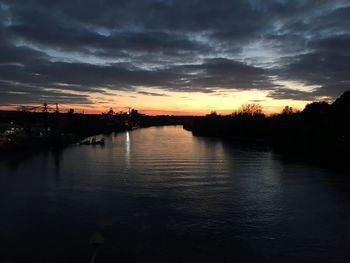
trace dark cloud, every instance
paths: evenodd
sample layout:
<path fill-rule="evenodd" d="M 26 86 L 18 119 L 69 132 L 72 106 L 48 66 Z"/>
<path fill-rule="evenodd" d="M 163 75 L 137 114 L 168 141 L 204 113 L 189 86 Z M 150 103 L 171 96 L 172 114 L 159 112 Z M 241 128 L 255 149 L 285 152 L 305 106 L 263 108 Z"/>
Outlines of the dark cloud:
<path fill-rule="evenodd" d="M 139 94 L 150 96 L 168 96 L 165 94 L 152 92 L 138 91 Z"/>
<path fill-rule="evenodd" d="M 124 63 L 107 65 L 95 65 L 83 63 L 51 62 L 43 59 L 41 60 L 35 59 L 33 64 L 17 65 L 15 61 L 11 63 L 3 65 L 0 74 L 0 79 L 8 81 L 13 81 L 35 85 L 45 85 L 46 87 L 75 90 L 78 91 L 96 91 L 105 88 L 120 90 L 134 90 L 137 86 L 152 87 L 159 87 L 166 90 L 181 91 L 194 91 L 211 92 L 217 88 L 242 89 L 251 89 L 256 87 L 263 88 L 270 88 L 273 86 L 268 77 L 268 72 L 262 69 L 246 65 L 242 63 L 226 59 L 208 59 L 201 63 L 176 66 L 172 66 L 165 68 L 158 68 L 150 70 L 140 68 L 130 65 Z"/>
<path fill-rule="evenodd" d="M 331 39 L 324 39 L 314 43 L 318 47 L 317 51 L 312 52 L 291 58 L 289 58 L 290 62 L 286 67 L 278 71 L 280 77 L 286 80 L 296 80 L 305 84 L 306 85 L 312 85 L 318 87 L 317 89 L 312 92 L 298 92 L 291 90 L 288 92 L 284 88 L 282 92 L 278 89 L 271 93 L 272 97 L 279 99 L 285 99 L 289 98 L 296 99 L 305 99 L 309 98 L 314 99 L 318 97 L 336 97 L 345 91 L 350 89 L 350 55 L 341 41 L 339 43 Z M 340 47 L 334 49 L 330 47 L 332 46 Z M 345 48 L 342 53 L 341 48 Z"/>
<path fill-rule="evenodd" d="M 55 90 L 52 90 L 39 87 L 28 86 L 16 83 L 8 83 L 0 81 L 0 99 L 1 97 L 0 105 L 23 104 L 29 103 L 33 104 L 50 103 L 61 103 L 65 104 L 76 103 L 89 104 L 91 102 L 86 95 L 78 95 Z"/>
<path fill-rule="evenodd" d="M 335 97 L 349 88 L 350 6 L 349 1 L 261 0 L 210 1 L 206 0 L 157 0 L 143 1 L 139 0 L 61 1 L 31 0 L 20 1 L 0 0 L 0 58 L 1 104 L 22 103 L 54 99 L 70 102 L 87 103 L 90 92 L 108 94 L 108 90 L 128 90 L 151 96 L 161 96 L 165 94 L 148 92 L 145 88 L 150 87 L 162 90 L 214 93 L 218 90 L 264 90 L 269 92 L 269 96 L 278 99 L 314 99 L 318 97 Z M 291 80 L 316 87 L 310 92 L 284 87 L 273 80 Z"/>
<path fill-rule="evenodd" d="M 265 101 L 267 100 L 261 100 L 257 99 L 259 100 L 250 100 L 250 102 L 256 103 L 260 103 Z"/>
<path fill-rule="evenodd" d="M 309 42 L 309 47 L 316 50 L 324 52 L 335 53 L 339 54 L 341 56 L 346 56 L 350 55 L 350 34 L 341 34 L 339 35 L 333 36 L 315 40 Z M 350 10 L 349 8 L 349 12 L 350 14 Z"/>
<path fill-rule="evenodd" d="M 309 92 L 297 90 L 282 88 L 276 88 L 268 94 L 268 97 L 276 99 L 283 99 L 302 100 L 315 100 L 317 97 L 317 95 L 312 92 Z"/>

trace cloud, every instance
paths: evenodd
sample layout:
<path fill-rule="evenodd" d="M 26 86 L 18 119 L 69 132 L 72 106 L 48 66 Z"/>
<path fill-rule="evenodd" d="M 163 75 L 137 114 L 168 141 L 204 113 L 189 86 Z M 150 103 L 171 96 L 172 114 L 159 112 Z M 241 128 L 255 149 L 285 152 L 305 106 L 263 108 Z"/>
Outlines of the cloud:
<path fill-rule="evenodd" d="M 90 104 L 91 102 L 86 95 L 74 94 L 53 90 L 37 87 L 27 86 L 15 83 L 8 83 L 0 81 L 0 98 L 1 96 L 0 106 L 6 105 L 19 104 L 25 104 L 29 103 L 31 104 L 54 103 L 59 103 L 68 104 L 72 103 L 85 104 Z"/>
<path fill-rule="evenodd" d="M 158 96 L 165 93 L 153 93 L 143 89 L 148 87 L 166 91 L 214 93 L 218 90 L 266 90 L 270 97 L 277 99 L 314 99 L 318 97 L 335 97 L 349 88 L 350 24 L 350 5 L 349 1 L 260 0 L 213 1 L 205 0 L 155 0 L 145 1 L 137 0 L 67 1 L 22 0 L 16 1 L 0 0 L 0 59 L 1 103 L 29 103 L 55 97 L 59 100 L 81 103 L 89 102 L 87 95 L 92 92 L 108 94 L 109 90 L 135 91 L 145 95 Z M 276 79 L 296 81 L 316 88 L 310 91 L 292 89 L 276 84 Z"/>
<path fill-rule="evenodd" d="M 309 100 L 313 101 L 317 99 L 317 94 L 312 93 L 314 92 L 309 92 L 297 90 L 290 89 L 284 88 L 278 88 L 268 93 L 267 97 L 275 99 L 282 99 L 282 100 L 286 99 L 297 100 Z"/>
<path fill-rule="evenodd" d="M 308 92 L 309 96 L 302 93 L 297 93 L 304 99 L 309 98 L 322 97 L 337 97 L 345 91 L 350 89 L 350 78 L 349 74 L 350 70 L 350 54 L 346 51 L 341 52 L 341 48 L 337 49 L 329 49 L 330 45 L 342 46 L 344 43 L 338 42 L 337 43 L 334 38 L 323 40 L 317 42 L 317 51 L 316 51 L 290 58 L 290 63 L 284 68 L 278 71 L 280 77 L 289 80 L 296 80 L 302 82 L 307 85 L 311 85 L 318 86 L 318 88 L 312 92 Z M 296 94 L 292 91 L 281 94 L 278 89 L 271 94 L 280 94 L 272 97 L 276 98 L 289 98 L 296 99 Z"/>
<path fill-rule="evenodd" d="M 159 97 L 164 96 L 168 96 L 165 94 L 152 92 L 138 91 L 137 93 L 148 96 L 161 96 Z"/>

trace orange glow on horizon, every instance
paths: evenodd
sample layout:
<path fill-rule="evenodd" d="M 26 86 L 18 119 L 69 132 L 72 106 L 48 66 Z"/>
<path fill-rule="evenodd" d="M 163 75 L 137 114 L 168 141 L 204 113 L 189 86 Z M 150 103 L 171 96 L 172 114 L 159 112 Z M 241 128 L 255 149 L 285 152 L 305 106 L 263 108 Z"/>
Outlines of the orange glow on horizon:
<path fill-rule="evenodd" d="M 269 97 L 268 91 L 255 90 L 243 91 L 222 90 L 218 89 L 217 91 L 212 93 L 190 92 L 173 92 L 156 89 L 143 89 L 150 94 L 157 94 L 152 96 L 135 91 L 108 91 L 108 95 L 104 95 L 99 93 L 92 93 L 87 95 L 91 103 L 87 104 L 59 104 L 60 112 L 67 112 L 71 107 L 76 113 L 97 114 L 106 113 L 111 107 L 116 113 L 128 111 L 128 108 L 136 109 L 141 113 L 149 115 L 194 115 L 196 116 L 205 115 L 213 111 L 223 115 L 231 114 L 241 107 L 241 105 L 249 103 L 257 103 L 261 105 L 265 114 L 269 115 L 281 112 L 285 106 L 290 106 L 297 110 L 302 110 L 306 104 L 312 102 L 307 100 L 303 101 L 299 100 L 278 100 Z M 0 109 L 7 110 L 16 110 L 19 105 L 11 105 L 7 106 L 0 106 Z"/>
<path fill-rule="evenodd" d="M 148 115 L 152 116 L 163 115 L 186 116 L 203 116 L 210 113 L 214 111 L 218 114 L 224 115 L 228 115 L 233 113 L 239 109 L 231 109 L 215 110 L 189 111 L 182 110 L 162 109 L 144 109 L 135 107 L 132 109 L 138 109 L 139 113 Z M 100 114 L 105 113 L 111 108 L 101 107 L 75 107 L 72 105 L 75 113 L 92 114 Z M 270 107 L 263 107 L 263 113 L 266 115 L 272 115 L 281 112 L 284 106 L 272 106 Z M 9 106 L 0 106 L 0 110 L 18 110 L 18 105 L 11 105 Z M 114 112 L 117 113 L 124 112 L 128 111 L 124 108 L 113 108 Z M 59 112 L 64 113 L 69 111 L 65 109 L 61 109 Z M 302 108 L 292 107 L 297 110 L 302 110 Z"/>

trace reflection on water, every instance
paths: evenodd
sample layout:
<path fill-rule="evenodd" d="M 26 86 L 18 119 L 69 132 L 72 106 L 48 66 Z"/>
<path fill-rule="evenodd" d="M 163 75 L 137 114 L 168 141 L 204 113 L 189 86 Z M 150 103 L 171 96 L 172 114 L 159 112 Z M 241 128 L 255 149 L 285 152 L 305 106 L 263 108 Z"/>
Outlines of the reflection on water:
<path fill-rule="evenodd" d="M 219 139 L 194 137 L 180 127 L 158 127 L 108 135 L 105 147 L 93 146 L 73 146 L 61 152 L 45 153 L 16 164 L 16 169 L 0 162 L 0 203 L 2 214 L 0 218 L 0 241 L 3 262 L 22 262 L 26 260 L 41 262 L 88 262 L 91 252 L 88 241 L 91 234 L 98 229 L 104 236 L 107 242 L 98 253 L 96 262 L 140 261 L 191 262 L 348 262 L 350 258 L 349 248 L 350 240 L 350 180 L 344 175 L 308 165 L 282 162 L 267 147 L 243 147 L 224 143 Z"/>
<path fill-rule="evenodd" d="M 130 166 L 130 133 L 131 132 L 127 131 L 125 133 L 126 136 L 125 141 L 125 156 L 126 164 L 126 168 L 129 168 Z"/>

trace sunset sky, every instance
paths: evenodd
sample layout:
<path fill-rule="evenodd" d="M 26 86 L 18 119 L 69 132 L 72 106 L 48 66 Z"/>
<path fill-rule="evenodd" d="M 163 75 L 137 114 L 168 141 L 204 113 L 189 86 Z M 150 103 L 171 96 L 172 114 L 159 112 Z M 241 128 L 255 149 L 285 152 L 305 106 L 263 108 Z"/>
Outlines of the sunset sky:
<path fill-rule="evenodd" d="M 316 100 L 332 100 L 350 88 L 350 0 L 332 0 L 214 0 L 98 0 L 92 1 L 0 0 L 0 107 L 4 109 L 14 108 L 18 105 L 37 105 L 45 103 L 59 103 L 63 109 L 72 107 L 79 111 L 95 113 L 106 111 L 111 107 L 117 111 L 125 111 L 129 106 L 148 114 L 204 114 L 214 110 L 220 113 L 230 113 L 244 103 L 260 103 L 267 113 L 277 112 L 287 105 L 302 109 L 306 103 Z"/>

